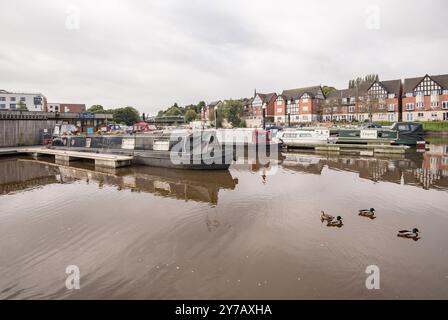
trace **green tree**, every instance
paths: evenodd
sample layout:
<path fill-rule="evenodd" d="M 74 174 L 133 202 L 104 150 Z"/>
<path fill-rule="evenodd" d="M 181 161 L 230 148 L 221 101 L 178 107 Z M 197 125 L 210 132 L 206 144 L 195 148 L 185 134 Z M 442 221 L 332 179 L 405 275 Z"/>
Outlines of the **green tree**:
<path fill-rule="evenodd" d="M 351 89 L 359 86 L 366 83 L 370 83 L 375 81 L 379 81 L 379 77 L 378 74 L 368 74 L 370 75 L 366 75 L 363 79 L 362 77 L 358 77 L 355 79 L 349 81 L 349 88 Z"/>
<path fill-rule="evenodd" d="M 217 128 L 221 128 L 222 127 L 222 123 L 225 117 L 223 107 L 219 107 L 216 111 L 217 117 L 217 121 L 215 121 L 215 112 L 214 108 L 210 108 L 209 111 L 209 121 L 211 122 L 212 126 L 215 126 L 215 122 Z"/>
<path fill-rule="evenodd" d="M 196 111 L 198 114 L 201 113 L 202 109 L 206 107 L 206 103 L 204 101 L 200 101 L 197 105 Z"/>
<path fill-rule="evenodd" d="M 196 120 L 197 116 L 197 114 L 194 110 L 190 109 L 191 110 L 186 111 L 185 116 L 185 122 L 188 123 L 192 121 Z"/>
<path fill-rule="evenodd" d="M 92 113 L 105 113 L 106 111 L 103 107 L 102 105 L 92 105 L 91 107 L 87 109 L 87 112 Z"/>
<path fill-rule="evenodd" d="M 18 106 L 18 110 L 27 111 L 28 111 L 28 109 L 23 101 L 19 101 Z"/>
<path fill-rule="evenodd" d="M 239 100 L 228 100 L 224 102 L 223 111 L 224 116 L 227 120 L 228 122 L 232 123 L 233 128 L 234 127 L 240 127 L 242 121 L 241 116 L 243 112 L 243 105 L 241 101 Z"/>
<path fill-rule="evenodd" d="M 182 109 L 182 108 L 179 107 L 177 103 L 174 103 L 174 105 L 167 109 L 164 113 L 165 116 L 174 116 L 183 115 L 184 113 Z"/>
<path fill-rule="evenodd" d="M 324 86 L 323 85 L 322 90 L 325 96 L 327 96 L 331 93 L 336 90 L 336 88 L 328 86 Z"/>
<path fill-rule="evenodd" d="M 127 107 L 115 109 L 113 111 L 113 120 L 117 123 L 123 123 L 129 126 L 141 120 L 140 117 L 139 111 L 132 107 L 128 106 Z"/>

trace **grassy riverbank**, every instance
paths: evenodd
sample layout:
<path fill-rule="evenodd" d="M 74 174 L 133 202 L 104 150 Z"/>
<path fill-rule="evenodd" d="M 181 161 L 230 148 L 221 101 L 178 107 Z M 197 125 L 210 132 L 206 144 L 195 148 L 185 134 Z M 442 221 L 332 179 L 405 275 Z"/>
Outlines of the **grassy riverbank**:
<path fill-rule="evenodd" d="M 448 134 L 448 121 L 443 121 L 445 122 L 422 122 L 423 126 L 423 128 L 425 131 L 436 132 L 447 132 Z M 374 122 L 385 126 L 389 126 L 393 124 L 390 122 Z"/>

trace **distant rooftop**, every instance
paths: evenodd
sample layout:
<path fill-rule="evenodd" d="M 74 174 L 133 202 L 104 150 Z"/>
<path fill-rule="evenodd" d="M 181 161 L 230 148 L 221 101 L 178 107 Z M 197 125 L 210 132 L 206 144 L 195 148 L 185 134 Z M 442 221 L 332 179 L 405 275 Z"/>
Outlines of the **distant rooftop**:
<path fill-rule="evenodd" d="M 27 92 L 13 92 L 2 89 L 0 89 L 0 94 L 9 94 L 26 95 L 44 95 L 41 93 L 31 92 L 25 93 Z"/>

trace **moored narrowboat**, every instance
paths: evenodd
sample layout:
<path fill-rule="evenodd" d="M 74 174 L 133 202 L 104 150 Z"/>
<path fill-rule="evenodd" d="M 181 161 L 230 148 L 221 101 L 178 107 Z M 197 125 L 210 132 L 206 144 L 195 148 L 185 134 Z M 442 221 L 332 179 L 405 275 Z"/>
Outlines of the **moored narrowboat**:
<path fill-rule="evenodd" d="M 51 148 L 62 149 L 69 149 L 75 151 L 93 152 L 111 154 L 117 154 L 133 156 L 133 163 L 138 164 L 159 167 L 182 169 L 203 170 L 227 170 L 234 159 L 233 150 L 224 146 L 219 143 L 215 132 L 211 131 L 205 131 L 175 130 L 168 132 L 157 132 L 138 135 L 108 136 L 105 135 L 101 136 L 62 136 L 54 138 Z"/>
<path fill-rule="evenodd" d="M 364 128 L 347 129 L 331 129 L 331 135 L 337 138 L 337 143 L 342 144 L 346 143 L 353 144 L 367 144 L 376 143 L 398 145 L 405 145 L 414 146 L 424 140 L 424 132 L 422 124 L 417 122 L 398 122 L 389 127 L 374 128 L 362 129 Z"/>

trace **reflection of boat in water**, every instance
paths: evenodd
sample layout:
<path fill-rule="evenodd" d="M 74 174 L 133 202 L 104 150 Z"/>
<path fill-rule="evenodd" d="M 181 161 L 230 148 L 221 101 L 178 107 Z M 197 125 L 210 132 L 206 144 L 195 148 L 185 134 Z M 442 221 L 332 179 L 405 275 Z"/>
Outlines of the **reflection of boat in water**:
<path fill-rule="evenodd" d="M 134 192 L 150 193 L 155 195 L 189 201 L 188 200 L 213 204 L 217 204 L 219 190 L 224 189 L 234 190 L 237 182 L 228 171 L 210 171 L 205 174 L 194 171 L 176 170 L 166 170 L 154 167 L 138 166 L 117 170 L 115 174 L 99 172 L 90 169 L 61 165 L 28 159 L 11 159 L 0 162 L 0 173 L 7 172 L 2 168 L 8 168 L 8 182 L 4 176 L 0 177 L 0 194 L 10 193 L 15 191 L 24 190 L 54 183 L 66 183 L 77 181 L 94 182 L 101 186 L 114 186 L 121 190 L 130 190 Z M 41 179 L 45 179 L 45 183 L 40 184 L 42 180 L 36 180 L 34 175 L 39 175 Z"/>

